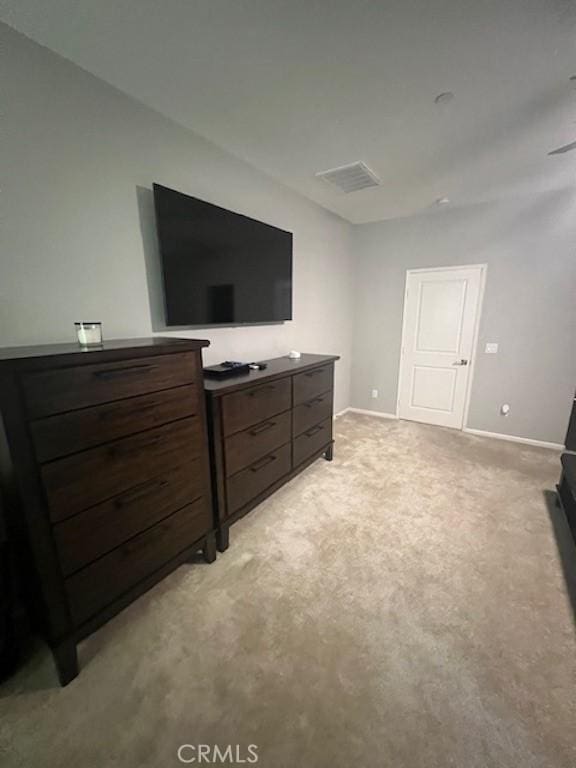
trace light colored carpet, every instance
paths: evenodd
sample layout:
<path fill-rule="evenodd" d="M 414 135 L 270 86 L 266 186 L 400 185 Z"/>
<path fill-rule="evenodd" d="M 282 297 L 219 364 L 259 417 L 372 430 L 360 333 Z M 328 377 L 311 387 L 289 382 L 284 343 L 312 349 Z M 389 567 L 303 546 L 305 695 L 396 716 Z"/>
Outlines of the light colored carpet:
<path fill-rule="evenodd" d="M 184 566 L 80 646 L 82 675 L 65 689 L 58 688 L 50 656 L 41 651 L 0 692 L 0 761 L 5 766 L 117 766 L 121 768 L 178 766 L 177 747 L 184 743 L 258 745 L 263 768 L 329 768 L 390 766 L 394 768 L 572 768 L 576 763 L 576 638 L 572 612 L 544 491 L 555 486 L 559 466 L 557 453 L 415 424 L 349 414 L 338 420 L 335 461 L 316 463 L 232 529 L 230 550 L 213 565 Z"/>

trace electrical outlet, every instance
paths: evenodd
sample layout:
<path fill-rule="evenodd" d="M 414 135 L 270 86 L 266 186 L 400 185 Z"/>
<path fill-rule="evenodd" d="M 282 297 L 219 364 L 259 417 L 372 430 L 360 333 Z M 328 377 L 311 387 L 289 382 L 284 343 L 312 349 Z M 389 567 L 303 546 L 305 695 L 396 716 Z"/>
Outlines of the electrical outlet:
<path fill-rule="evenodd" d="M 498 352 L 498 343 L 490 342 L 489 342 L 485 344 L 485 354 L 497 354 Z"/>
<path fill-rule="evenodd" d="M 372 399 L 377 399 L 378 397 L 378 390 L 376 389 L 372 389 L 371 391 L 371 395 Z"/>

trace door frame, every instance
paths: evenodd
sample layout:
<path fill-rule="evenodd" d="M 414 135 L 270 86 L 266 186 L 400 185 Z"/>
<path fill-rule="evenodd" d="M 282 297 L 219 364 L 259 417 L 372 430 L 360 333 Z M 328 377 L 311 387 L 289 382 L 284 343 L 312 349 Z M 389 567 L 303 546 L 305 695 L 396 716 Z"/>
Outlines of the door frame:
<path fill-rule="evenodd" d="M 405 340 L 407 317 L 407 306 L 408 284 L 410 275 L 414 274 L 453 270 L 480 269 L 480 286 L 473 335 L 472 356 L 466 390 L 462 426 L 460 432 L 468 428 L 468 420 L 472 387 L 475 371 L 478 348 L 479 331 L 482 314 L 488 265 L 484 263 L 480 264 L 462 264 L 436 267 L 416 268 L 406 270 L 403 309 L 401 343 L 397 384 L 396 418 L 399 419 L 399 409 L 402 381 L 402 373 L 404 358 Z"/>

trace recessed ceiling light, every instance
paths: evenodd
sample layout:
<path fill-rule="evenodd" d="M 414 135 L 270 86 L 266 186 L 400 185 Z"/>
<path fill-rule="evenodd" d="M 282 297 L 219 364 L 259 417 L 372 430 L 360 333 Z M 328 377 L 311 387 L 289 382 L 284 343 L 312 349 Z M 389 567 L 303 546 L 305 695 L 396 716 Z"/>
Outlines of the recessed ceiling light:
<path fill-rule="evenodd" d="M 451 200 L 447 197 L 441 197 L 437 199 L 436 198 L 435 205 L 439 206 L 443 206 L 449 204 Z"/>
<path fill-rule="evenodd" d="M 444 105 L 452 101 L 455 97 L 454 93 L 450 91 L 446 91 L 448 92 L 443 92 L 436 96 L 434 100 L 436 104 Z"/>

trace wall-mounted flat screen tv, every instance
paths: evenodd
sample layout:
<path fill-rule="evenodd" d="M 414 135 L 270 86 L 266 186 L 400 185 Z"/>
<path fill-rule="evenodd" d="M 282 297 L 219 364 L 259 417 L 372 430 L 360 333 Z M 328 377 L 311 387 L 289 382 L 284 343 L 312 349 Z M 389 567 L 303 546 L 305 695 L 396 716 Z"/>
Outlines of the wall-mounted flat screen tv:
<path fill-rule="evenodd" d="M 292 237 L 291 233 L 154 183 L 154 197 L 159 244 L 162 264 L 167 326 L 263 323 L 279 322 L 292 319 Z"/>

